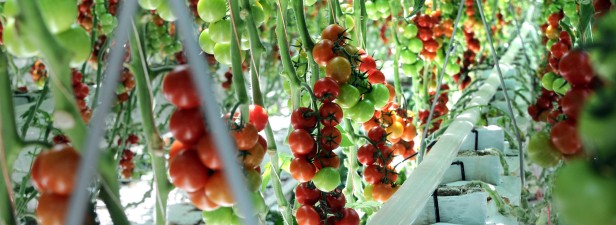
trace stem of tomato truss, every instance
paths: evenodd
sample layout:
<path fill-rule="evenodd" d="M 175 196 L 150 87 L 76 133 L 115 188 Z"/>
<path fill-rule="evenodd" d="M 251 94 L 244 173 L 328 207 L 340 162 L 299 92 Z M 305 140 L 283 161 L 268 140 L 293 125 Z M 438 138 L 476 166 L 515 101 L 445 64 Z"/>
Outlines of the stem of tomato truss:
<path fill-rule="evenodd" d="M 11 90 L 10 78 L 8 72 L 8 63 L 6 55 L 4 51 L 0 50 L 0 106 L 2 107 L 0 110 L 0 160 L 0 205 L 3 210 L 0 210 L 0 224 L 16 224 L 15 215 L 15 208 L 11 193 L 12 193 L 10 174 L 11 174 L 12 163 L 15 159 L 22 148 L 23 144 L 17 132 L 17 128 L 15 122 L 15 114 Z"/>
<path fill-rule="evenodd" d="M 85 212 L 89 199 L 89 191 L 88 187 L 96 176 L 96 170 L 99 162 L 100 150 L 100 143 L 105 131 L 105 124 L 107 116 L 111 110 L 112 104 L 116 98 L 115 91 L 118 84 L 122 68 L 125 50 L 124 44 L 128 42 L 128 38 L 132 19 L 137 10 L 137 3 L 134 1 L 126 1 L 120 6 L 119 22 L 115 32 L 116 45 L 112 46 L 108 67 L 101 91 L 101 101 L 90 122 L 89 132 L 87 134 L 86 143 L 79 166 L 78 170 L 77 178 L 70 201 L 68 215 L 68 225 L 78 225 L 83 223 Z M 114 221 L 114 223 L 121 222 L 128 222 L 126 218 L 126 221 Z M 125 215 L 120 219 L 125 220 Z M 110 189 L 114 191 L 118 190 Z"/>
<path fill-rule="evenodd" d="M 132 35 L 130 36 L 131 58 L 130 68 L 135 77 L 137 99 L 139 103 L 139 109 L 143 123 L 143 130 L 145 134 L 148 151 L 150 155 L 152 168 L 154 172 L 154 180 L 156 187 L 155 223 L 161 225 L 166 224 L 166 208 L 168 196 L 173 187 L 167 178 L 167 174 L 165 164 L 165 160 L 163 152 L 164 144 L 156 124 L 152 110 L 153 106 L 152 93 L 151 89 L 147 63 L 143 43 L 141 43 L 142 37 L 139 35 L 145 32 L 139 32 L 138 25 L 132 22 Z"/>
<path fill-rule="evenodd" d="M 455 35 L 458 29 L 458 24 L 463 13 L 464 4 L 461 1 L 457 14 L 456 19 L 453 25 L 453 30 L 449 42 L 444 62 L 438 78 L 435 92 L 432 103 L 431 102 L 428 118 L 421 138 L 420 145 L 420 153 L 418 159 L 420 163 L 426 153 L 426 149 L 427 145 L 426 140 L 427 134 L 431 124 L 433 117 L 434 111 L 440 95 L 442 82 L 449 60 L 450 55 L 455 49 L 455 42 L 454 44 Z"/>
<path fill-rule="evenodd" d="M 200 49 L 196 37 L 196 33 L 193 29 L 192 13 L 189 12 L 183 0 L 172 0 L 171 4 L 174 14 L 178 16 L 177 24 L 178 30 L 183 37 L 184 46 L 186 50 L 191 71 L 191 75 L 196 84 L 201 104 L 203 108 L 202 112 L 209 128 L 217 132 L 212 132 L 217 151 L 226 167 L 223 171 L 235 199 L 242 214 L 247 216 L 243 222 L 249 225 L 256 225 L 258 220 L 255 215 L 250 195 L 246 185 L 246 181 L 234 154 L 236 148 L 223 121 L 220 117 L 220 111 L 218 103 L 210 96 L 215 96 L 213 89 L 209 84 L 214 84 L 209 73 L 209 67 L 205 61 L 200 55 Z M 233 2 L 238 3 L 237 0 L 230 0 Z"/>
<path fill-rule="evenodd" d="M 487 39 L 490 46 L 491 54 L 495 64 L 497 70 L 501 85 L 502 90 L 504 94 L 505 99 L 507 103 L 508 112 L 511 119 L 512 120 L 517 142 L 518 142 L 519 155 L 520 167 L 520 174 L 521 184 L 523 188 L 525 185 L 525 176 L 524 159 L 524 155 L 522 149 L 523 145 L 521 135 L 515 115 L 512 107 L 512 103 L 509 97 L 508 93 L 508 89 L 506 85 L 499 65 L 499 61 L 493 43 L 491 34 L 491 30 L 488 26 L 486 21 L 481 3 L 481 0 L 476 0 L 476 1 L 481 18 L 483 24 L 486 31 Z"/>

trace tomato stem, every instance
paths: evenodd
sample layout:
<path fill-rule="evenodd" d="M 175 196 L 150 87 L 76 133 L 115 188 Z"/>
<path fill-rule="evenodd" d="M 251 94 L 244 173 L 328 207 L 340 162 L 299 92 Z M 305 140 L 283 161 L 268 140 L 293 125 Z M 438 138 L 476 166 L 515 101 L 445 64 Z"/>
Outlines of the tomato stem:
<path fill-rule="evenodd" d="M 0 122 L 1 126 L 0 135 L 2 144 L 0 147 L 0 204 L 4 210 L 0 210 L 0 223 L 5 224 L 16 224 L 15 215 L 15 208 L 13 203 L 11 181 L 10 177 L 12 165 L 23 146 L 23 144 L 17 132 L 15 121 L 15 114 L 11 90 L 10 78 L 8 72 L 8 62 L 4 51 L 0 50 L 0 116 Z"/>
<path fill-rule="evenodd" d="M 235 92 L 237 101 L 241 104 L 240 109 L 241 113 L 242 121 L 248 121 L 249 113 L 249 109 L 247 89 L 245 85 L 244 74 L 242 70 L 242 62 L 240 44 L 240 31 L 237 25 L 240 21 L 238 0 L 228 0 L 229 8 L 231 16 L 230 16 L 232 24 L 231 35 L 231 59 L 233 75 L 232 80 L 234 81 L 232 82 Z M 258 43 L 254 43 L 255 45 Z"/>

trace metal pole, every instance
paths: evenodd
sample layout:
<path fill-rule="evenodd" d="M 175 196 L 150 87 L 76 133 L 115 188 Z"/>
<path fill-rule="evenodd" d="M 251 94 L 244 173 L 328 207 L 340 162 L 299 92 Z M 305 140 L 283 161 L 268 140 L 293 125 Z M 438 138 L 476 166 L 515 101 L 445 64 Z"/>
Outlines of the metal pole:
<path fill-rule="evenodd" d="M 214 84 L 209 73 L 209 67 L 200 53 L 201 51 L 196 38 L 196 33 L 193 28 L 192 13 L 189 13 L 183 0 L 171 0 L 171 5 L 173 12 L 178 18 L 176 23 L 184 44 L 194 83 L 197 87 L 198 92 L 201 104 L 203 107 L 202 113 L 206 119 L 208 127 L 217 132 L 212 132 L 217 151 L 225 165 L 224 174 L 232 190 L 235 199 L 242 214 L 246 216 L 242 224 L 253 225 L 257 225 L 257 219 L 254 212 L 244 176 L 237 161 L 234 153 L 236 148 L 233 141 L 230 136 L 227 128 L 220 117 L 220 112 L 218 102 L 210 96 L 215 96 L 213 88 L 207 84 Z M 242 76 L 242 74 L 235 74 L 235 76 Z"/>
<path fill-rule="evenodd" d="M 83 223 L 85 212 L 89 198 L 89 192 L 88 188 L 96 174 L 100 153 L 100 143 L 105 131 L 105 121 L 108 114 L 111 110 L 111 106 L 116 96 L 115 92 L 122 69 L 122 64 L 124 57 L 125 49 L 124 45 L 127 43 L 132 19 L 137 9 L 137 1 L 123 1 L 120 9 L 119 20 L 115 35 L 116 41 L 116 45 L 112 47 L 110 54 L 110 58 L 106 73 L 105 79 L 102 85 L 102 92 L 100 105 L 94 113 L 90 125 L 89 131 L 86 138 L 86 142 L 85 146 L 77 146 L 83 148 L 81 160 L 78 171 L 77 178 L 70 201 L 67 222 L 68 225 L 79 225 Z"/>

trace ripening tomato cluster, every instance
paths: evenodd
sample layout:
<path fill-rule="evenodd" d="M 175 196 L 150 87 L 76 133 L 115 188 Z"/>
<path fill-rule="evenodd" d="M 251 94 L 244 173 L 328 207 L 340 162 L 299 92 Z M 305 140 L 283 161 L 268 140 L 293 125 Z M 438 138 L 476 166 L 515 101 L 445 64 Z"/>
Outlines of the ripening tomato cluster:
<path fill-rule="evenodd" d="M 290 134 L 288 140 L 290 148 L 295 158 L 291 161 L 290 168 L 291 175 L 298 181 L 303 183 L 308 182 L 314 179 L 314 183 L 320 190 L 329 192 L 335 189 L 339 184 L 339 180 L 332 182 L 323 182 L 323 174 L 330 173 L 338 173 L 337 169 L 340 164 L 340 158 L 332 151 L 340 146 L 342 139 L 342 135 L 336 126 L 342 121 L 343 115 L 342 109 L 337 103 L 333 102 L 339 95 L 340 89 L 335 80 L 328 77 L 318 79 L 314 86 L 314 94 L 321 102 L 318 112 L 306 107 L 301 107 L 293 111 L 291 118 L 291 124 L 294 129 Z"/>
<path fill-rule="evenodd" d="M 312 182 L 307 182 L 299 185 L 295 191 L 295 195 L 297 202 L 301 204 L 296 213 L 296 218 L 298 225 L 321 225 L 325 224 L 330 225 L 358 225 L 360 222 L 360 218 L 357 212 L 351 208 L 345 208 L 346 200 L 345 195 L 338 188 L 331 192 L 323 192 L 316 188 Z"/>
<path fill-rule="evenodd" d="M 428 133 L 432 133 L 440 128 L 440 126 L 443 120 L 439 118 L 446 115 L 450 112 L 446 105 L 449 100 L 448 94 L 449 86 L 446 84 L 441 84 L 441 92 L 437 100 L 435 107 L 434 112 Z M 423 127 L 426 125 L 429 115 L 429 109 L 425 109 L 418 112 L 419 125 Z M 430 95 L 429 102 L 433 102 L 436 94 L 435 91 L 430 91 L 429 94 Z"/>
<path fill-rule="evenodd" d="M 91 31 L 93 27 L 93 16 L 92 12 L 93 0 L 83 0 L 78 5 L 78 14 L 77 21 L 80 25 L 81 26 L 88 31 Z"/>
<path fill-rule="evenodd" d="M 118 102 L 124 102 L 128 101 L 129 97 L 129 93 L 134 89 L 136 84 L 134 79 L 134 75 L 132 73 L 128 68 L 124 68 L 122 72 L 118 86 L 116 89 L 116 93 Z"/>
<path fill-rule="evenodd" d="M 89 88 L 86 84 L 82 82 L 83 78 L 83 74 L 76 69 L 72 69 L 72 85 L 74 93 L 78 108 L 80 111 L 83 120 L 88 123 L 92 115 L 92 111 L 86 103 L 85 99 L 89 93 Z"/>
<path fill-rule="evenodd" d="M 225 80 L 222 84 L 223 89 L 228 90 L 231 88 L 232 83 L 232 79 L 233 75 L 231 69 L 224 73 Z"/>
<path fill-rule="evenodd" d="M 205 211 L 211 211 L 223 207 L 232 207 L 235 202 L 223 171 L 225 166 L 222 162 L 210 131 L 207 130 L 200 112 L 199 99 L 191 78 L 188 65 L 180 65 L 164 77 L 162 90 L 164 97 L 177 108 L 171 116 L 169 124 L 171 133 L 175 139 L 169 154 L 169 176 L 173 185 L 187 192 L 192 203 L 198 208 Z M 244 167 L 244 172 L 248 181 L 249 190 L 262 202 L 262 197 L 257 191 L 261 184 L 260 165 L 266 152 L 267 141 L 257 133 L 266 127 L 267 119 L 267 114 L 261 106 L 250 106 L 249 123 L 236 124 L 232 119 L 228 119 L 231 126 L 231 134 L 235 140 L 238 159 Z"/>
<path fill-rule="evenodd" d="M 50 150 L 46 150 L 40 153 L 34 160 L 31 170 L 31 179 L 35 187 L 41 194 L 38 200 L 38 204 L 36 210 L 37 219 L 41 225 L 49 225 L 64 224 L 66 212 L 67 213 L 70 196 L 72 192 L 80 159 L 80 155 L 74 148 L 67 144 L 57 144 Z M 57 139 L 61 142 L 62 137 Z"/>
<path fill-rule="evenodd" d="M 423 48 L 419 54 L 426 60 L 431 61 L 435 59 L 439 48 L 439 43 L 435 39 L 433 29 L 440 21 L 440 11 L 437 11 L 430 15 L 422 14 L 414 18 L 414 22 L 418 27 L 417 37 L 422 41 Z"/>
<path fill-rule="evenodd" d="M 40 60 L 36 60 L 32 65 L 30 69 L 30 74 L 32 79 L 36 84 L 40 86 L 44 84 L 48 76 L 45 65 Z"/>
<path fill-rule="evenodd" d="M 135 167 L 133 160 L 132 160 L 135 154 L 135 153 L 130 150 L 131 145 L 135 145 L 139 143 L 139 138 L 138 136 L 134 134 L 129 134 L 125 141 L 122 138 L 118 139 L 117 145 L 120 146 L 125 146 L 125 149 L 122 150 L 122 152 L 120 160 L 120 164 L 121 174 L 124 179 L 128 179 L 132 177 L 132 174 Z"/>

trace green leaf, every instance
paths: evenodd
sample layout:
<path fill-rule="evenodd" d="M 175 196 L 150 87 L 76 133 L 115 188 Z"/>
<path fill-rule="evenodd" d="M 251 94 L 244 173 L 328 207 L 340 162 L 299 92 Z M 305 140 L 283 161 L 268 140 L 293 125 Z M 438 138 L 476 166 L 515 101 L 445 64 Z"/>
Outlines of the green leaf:
<path fill-rule="evenodd" d="M 354 144 L 351 140 L 351 139 L 348 135 L 346 131 L 344 130 L 340 124 L 339 125 L 335 127 L 340 131 L 342 135 L 342 139 L 340 145 L 340 147 L 350 147 L 354 146 Z"/>
<path fill-rule="evenodd" d="M 413 10 L 410 14 L 410 16 L 411 16 L 417 13 L 423 8 L 425 1 L 426 0 L 415 0 L 413 8 Z"/>
<path fill-rule="evenodd" d="M 265 169 L 262 176 L 263 176 L 262 178 L 261 191 L 264 192 L 267 186 L 270 182 L 271 178 L 271 171 L 272 167 L 271 166 L 271 162 L 269 162 L 264 165 L 264 167 Z"/>
<path fill-rule="evenodd" d="M 279 158 L 279 163 L 281 170 L 285 171 L 286 172 L 290 173 L 289 167 L 291 162 L 294 157 L 292 155 L 281 153 L 278 154 Z"/>
<path fill-rule="evenodd" d="M 594 15 L 594 9 L 593 5 L 589 4 L 582 4 L 580 7 L 580 19 L 579 30 L 581 33 L 581 37 L 583 37 L 579 39 L 584 40 L 585 35 L 588 30 L 588 28 Z"/>

